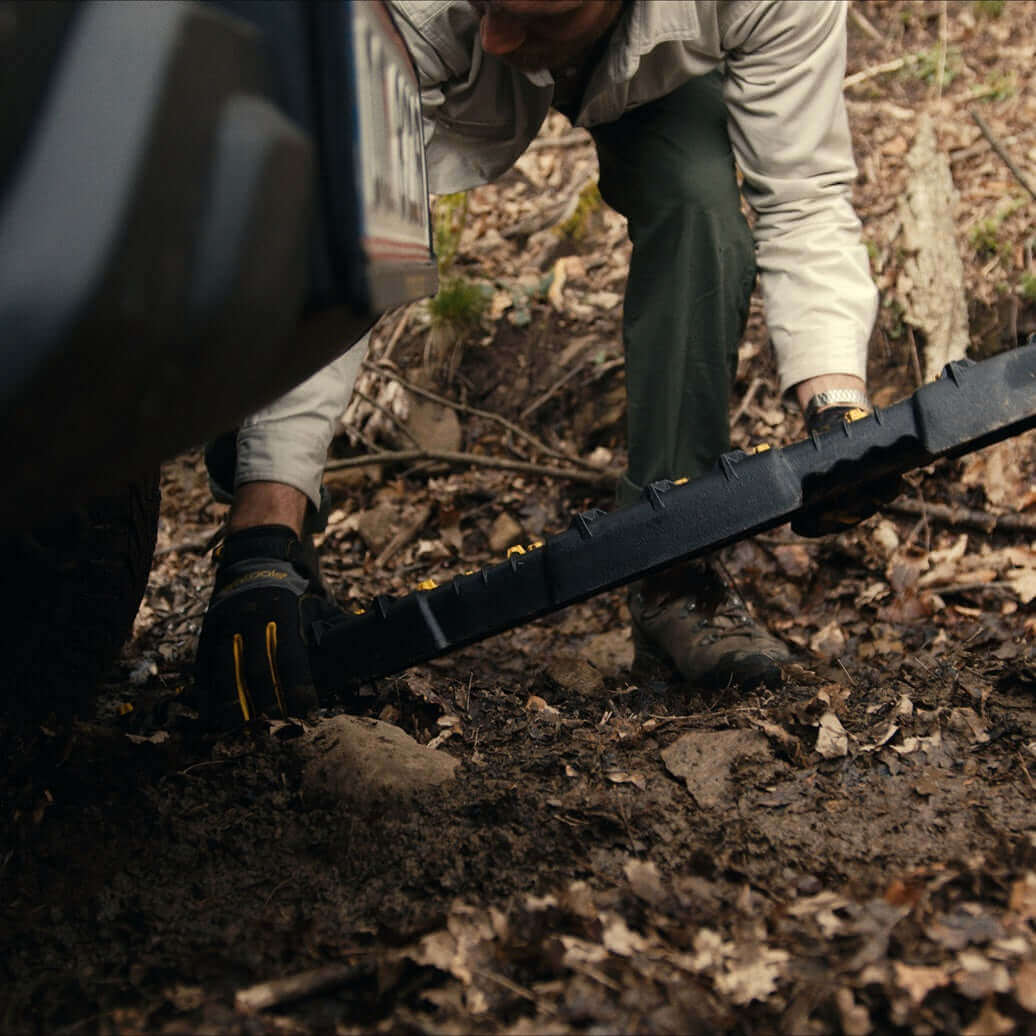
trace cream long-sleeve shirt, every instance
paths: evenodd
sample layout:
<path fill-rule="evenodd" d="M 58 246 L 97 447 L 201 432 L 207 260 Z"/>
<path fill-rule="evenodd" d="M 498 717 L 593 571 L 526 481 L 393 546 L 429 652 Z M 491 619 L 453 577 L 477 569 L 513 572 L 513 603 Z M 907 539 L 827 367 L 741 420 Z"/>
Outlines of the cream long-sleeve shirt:
<path fill-rule="evenodd" d="M 624 112 L 669 93 L 693 77 L 722 69 L 730 135 L 746 198 L 756 213 L 754 235 L 768 327 L 775 347 L 782 392 L 801 380 L 830 372 L 865 376 L 867 346 L 878 302 L 850 193 L 856 173 L 842 91 L 846 43 L 846 4 L 837 0 L 634 0 L 626 6 L 588 80 L 575 122 L 586 128 L 618 119 Z M 451 193 L 491 181 L 507 170 L 536 136 L 551 106 L 556 85 L 549 71 L 525 73 L 482 51 L 476 10 L 465 0 L 388 0 L 397 24 L 413 56 L 421 82 L 430 185 L 433 193 Z M 353 385 L 338 363 L 313 377 L 273 406 L 247 423 L 239 438 L 238 482 L 264 478 L 291 483 L 315 498 L 324 461 L 317 428 L 331 428 L 326 415 L 343 408 Z"/>

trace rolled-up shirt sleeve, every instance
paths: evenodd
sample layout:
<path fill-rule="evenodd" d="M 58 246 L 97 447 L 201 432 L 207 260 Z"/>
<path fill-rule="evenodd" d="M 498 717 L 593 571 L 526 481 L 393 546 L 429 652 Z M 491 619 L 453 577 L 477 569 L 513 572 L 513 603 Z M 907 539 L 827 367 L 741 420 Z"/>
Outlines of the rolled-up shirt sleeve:
<path fill-rule="evenodd" d="M 782 392 L 804 379 L 827 373 L 846 373 L 865 378 L 868 343 L 877 310 L 877 296 L 858 218 L 851 204 L 851 188 L 856 172 L 842 90 L 846 53 L 845 4 L 828 0 L 777 0 L 767 3 L 741 1 L 728 5 L 723 25 L 727 64 L 725 90 L 733 148 L 744 177 L 744 195 L 756 213 L 757 258 L 768 326 L 775 347 Z"/>
<path fill-rule="evenodd" d="M 304 493 L 317 508 L 320 503 L 320 487 L 328 450 L 338 422 L 348 403 L 363 360 L 367 354 L 370 337 L 368 333 L 343 355 L 243 422 L 238 432 L 235 487 L 248 482 L 267 481 L 290 485 Z"/>

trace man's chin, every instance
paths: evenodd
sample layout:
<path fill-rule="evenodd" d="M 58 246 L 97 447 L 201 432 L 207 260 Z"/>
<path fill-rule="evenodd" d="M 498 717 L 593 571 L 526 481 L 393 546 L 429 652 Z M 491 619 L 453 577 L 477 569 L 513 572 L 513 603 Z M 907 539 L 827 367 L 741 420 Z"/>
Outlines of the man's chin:
<path fill-rule="evenodd" d="M 523 47 L 511 53 L 499 56 L 501 60 L 521 71 L 529 73 L 547 70 L 554 72 L 576 66 L 584 59 L 590 48 L 583 47 L 577 53 L 569 49 L 562 52 L 556 49 L 544 47 L 538 48 Z"/>

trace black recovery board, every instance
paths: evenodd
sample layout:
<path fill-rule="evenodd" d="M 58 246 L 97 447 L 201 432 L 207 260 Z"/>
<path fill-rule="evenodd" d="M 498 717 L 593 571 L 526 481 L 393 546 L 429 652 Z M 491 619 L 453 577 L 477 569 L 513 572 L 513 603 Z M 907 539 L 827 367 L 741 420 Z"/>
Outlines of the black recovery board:
<path fill-rule="evenodd" d="M 429 582 L 402 598 L 378 596 L 367 611 L 313 625 L 311 659 L 316 682 L 323 690 L 337 690 L 372 678 L 391 674 L 619 586 L 681 560 L 690 559 L 780 525 L 801 514 L 865 495 L 868 487 L 942 458 L 962 455 L 1036 427 L 1036 339 L 1029 344 L 978 363 L 968 361 L 949 363 L 939 379 L 920 388 L 909 398 L 783 448 L 760 447 L 750 454 L 739 450 L 724 454 L 709 474 L 682 484 L 662 480 L 646 487 L 639 501 L 612 514 L 596 509 L 577 515 L 568 531 L 524 548 L 512 548 L 505 562 L 460 575 L 440 585 Z"/>

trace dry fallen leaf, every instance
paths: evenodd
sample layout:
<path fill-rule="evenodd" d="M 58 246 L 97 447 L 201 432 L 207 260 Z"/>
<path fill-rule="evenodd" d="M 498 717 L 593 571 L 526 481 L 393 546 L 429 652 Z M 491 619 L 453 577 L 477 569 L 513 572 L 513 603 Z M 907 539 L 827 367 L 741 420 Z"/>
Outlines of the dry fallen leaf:
<path fill-rule="evenodd" d="M 816 745 L 816 751 L 825 758 L 838 758 L 846 755 L 848 748 L 848 736 L 837 716 L 832 712 L 826 712 L 820 717 L 819 728 Z"/>
<path fill-rule="evenodd" d="M 1013 1020 L 997 1012 L 993 1005 L 993 1001 L 989 1000 L 983 1006 L 977 1018 L 968 1026 L 962 1030 L 962 1036 L 1006 1036 L 1016 1031 L 1016 1026 Z"/>
<path fill-rule="evenodd" d="M 931 990 L 950 984 L 950 978 L 944 968 L 931 966 L 913 966 L 905 964 L 899 961 L 894 961 L 895 983 L 908 994 L 914 1006 L 919 1006 Z"/>
<path fill-rule="evenodd" d="M 751 959 L 736 964 L 728 962 L 723 972 L 715 977 L 716 990 L 730 997 L 734 1004 L 743 1005 L 755 1000 L 764 1000 L 775 991 L 785 965 L 790 958 L 786 951 L 766 947 L 757 947 Z"/>
<path fill-rule="evenodd" d="M 632 859 L 626 862 L 624 870 L 631 887 L 637 896 L 652 905 L 656 906 L 660 904 L 668 897 L 657 867 L 653 862 Z"/>
<path fill-rule="evenodd" d="M 629 957 L 647 950 L 649 943 L 642 935 L 630 929 L 622 918 L 612 917 L 607 922 L 602 933 L 602 942 L 605 948 L 612 953 L 625 957 Z"/>
<path fill-rule="evenodd" d="M 537 695 L 531 695 L 527 700 L 525 706 L 526 710 L 531 712 L 538 713 L 548 716 L 555 716 L 559 715 L 559 710 L 554 707 L 549 705 L 543 698 Z"/>
<path fill-rule="evenodd" d="M 826 659 L 833 659 L 845 650 L 846 638 L 840 624 L 836 621 L 832 620 L 811 637 L 809 643 L 810 650 L 815 654 Z"/>
<path fill-rule="evenodd" d="M 1030 871 L 1012 885 L 1009 901 L 1009 910 L 1018 916 L 1018 920 L 1023 922 L 1036 919 L 1036 872 Z"/>
<path fill-rule="evenodd" d="M 1019 967 L 1015 979 L 1015 995 L 1020 1005 L 1028 1012 L 1036 1014 L 1036 961 L 1024 961 Z"/>

